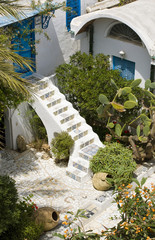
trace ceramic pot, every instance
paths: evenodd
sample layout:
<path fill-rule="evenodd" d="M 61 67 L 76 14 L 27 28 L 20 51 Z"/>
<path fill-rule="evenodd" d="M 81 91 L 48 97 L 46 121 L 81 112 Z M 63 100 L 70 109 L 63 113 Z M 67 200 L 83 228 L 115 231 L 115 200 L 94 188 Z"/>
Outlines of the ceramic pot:
<path fill-rule="evenodd" d="M 106 134 L 105 139 L 106 142 L 111 142 L 112 138 L 112 135 L 108 134 Z"/>
<path fill-rule="evenodd" d="M 98 172 L 99 173 L 95 173 L 92 180 L 94 188 L 100 191 L 104 191 L 107 190 L 113 186 L 107 182 L 106 178 L 108 175 L 108 173 Z"/>
<path fill-rule="evenodd" d="M 42 224 L 44 228 L 43 230 L 46 231 L 48 231 L 52 229 L 58 225 L 59 219 L 60 219 L 59 214 L 57 211 L 50 207 L 43 207 L 38 209 L 37 209 L 34 214 L 35 223 L 38 224 Z"/>

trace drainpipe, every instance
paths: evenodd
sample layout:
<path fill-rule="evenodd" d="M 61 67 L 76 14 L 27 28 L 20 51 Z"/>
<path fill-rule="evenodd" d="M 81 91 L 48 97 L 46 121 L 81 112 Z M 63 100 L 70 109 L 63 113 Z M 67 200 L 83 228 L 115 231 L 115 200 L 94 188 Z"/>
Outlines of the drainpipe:
<path fill-rule="evenodd" d="M 94 27 L 92 23 L 89 27 L 89 54 L 93 55 L 93 50 L 94 36 Z"/>

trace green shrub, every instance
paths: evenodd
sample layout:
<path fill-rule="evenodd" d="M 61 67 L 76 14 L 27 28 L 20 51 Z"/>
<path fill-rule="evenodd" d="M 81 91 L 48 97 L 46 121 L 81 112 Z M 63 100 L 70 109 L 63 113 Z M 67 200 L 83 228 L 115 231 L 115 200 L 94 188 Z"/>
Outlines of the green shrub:
<path fill-rule="evenodd" d="M 72 138 L 67 132 L 63 131 L 61 133 L 57 133 L 56 137 L 52 139 L 51 144 L 52 148 L 51 149 L 54 155 L 56 163 L 57 162 L 59 162 L 61 160 L 68 160 L 69 158 L 70 153 L 70 149 L 72 148 L 74 144 L 74 140 Z"/>
<path fill-rule="evenodd" d="M 116 186 L 120 186 L 122 183 L 127 184 L 131 181 L 133 172 L 136 168 L 136 164 L 132 157 L 132 151 L 124 147 L 120 144 L 116 142 L 112 143 L 110 143 L 105 146 L 105 148 L 100 148 L 90 161 L 90 167 L 93 173 L 101 172 L 105 172 L 112 176 L 112 178 L 107 179 L 110 183 Z"/>
<path fill-rule="evenodd" d="M 71 102 L 76 109 L 80 112 L 81 116 L 85 118 L 87 123 L 92 126 L 92 127 L 99 135 L 102 140 L 102 136 L 103 137 L 102 133 L 103 123 L 99 118 L 97 114 L 96 110 L 99 104 L 98 97 L 100 93 L 105 93 L 108 98 L 112 100 L 117 91 L 115 87 L 111 85 L 111 79 L 115 80 L 119 87 L 123 87 L 127 85 L 130 81 L 125 80 L 120 76 L 120 72 L 117 70 L 113 70 L 110 68 L 109 57 L 102 54 L 98 54 L 94 57 L 85 53 L 78 52 L 71 56 L 69 64 L 63 64 L 59 66 L 56 70 L 56 75 L 58 80 L 58 84 L 62 93 L 66 96 L 67 100 Z"/>
<path fill-rule="evenodd" d="M 37 143 L 38 139 L 41 139 L 47 142 L 47 133 L 44 125 L 40 118 L 35 111 L 31 106 L 29 106 L 29 110 L 26 113 L 26 117 L 28 117 L 35 139 Z"/>
<path fill-rule="evenodd" d="M 17 191 L 15 185 L 15 181 L 8 176 L 0 176 L 0 239 L 3 240 L 22 240 L 26 239 L 31 240 L 38 240 L 39 237 L 43 231 L 43 227 L 40 225 L 36 225 L 33 218 L 33 214 L 37 207 L 31 200 L 29 196 L 22 201 L 19 201 Z"/>
<path fill-rule="evenodd" d="M 15 185 L 15 181 L 8 176 L 0 176 L 0 237 L 3 231 L 4 232 L 8 229 L 9 225 L 15 225 L 19 218 L 20 212 L 17 205 L 17 201 L 18 197 L 17 192 Z"/>

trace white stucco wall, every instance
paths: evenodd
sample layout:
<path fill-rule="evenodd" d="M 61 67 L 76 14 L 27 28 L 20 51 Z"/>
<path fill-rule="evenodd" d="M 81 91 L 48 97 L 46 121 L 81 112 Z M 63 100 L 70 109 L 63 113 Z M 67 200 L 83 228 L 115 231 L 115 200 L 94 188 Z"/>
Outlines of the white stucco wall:
<path fill-rule="evenodd" d="M 66 24 L 66 12 L 60 9 L 55 11 L 55 19 L 53 16 L 51 19 L 48 28 L 44 30 L 42 34 L 36 33 L 35 36 L 36 40 L 40 40 L 40 44 L 36 44 L 36 53 L 37 51 L 36 60 L 36 65 L 37 73 L 42 74 L 40 75 L 47 76 L 53 74 L 55 71 L 56 67 L 65 62 L 69 62 L 70 56 L 74 54 L 76 52 L 80 50 L 80 41 L 75 39 L 71 38 L 71 34 L 67 31 Z M 97 2 L 99 1 L 95 0 L 81 0 L 81 14 L 84 14 L 86 12 L 86 8 L 88 5 L 92 5 Z M 49 40 L 44 36 L 44 32 L 47 33 L 50 38 L 50 40 Z M 36 25 L 36 29 L 41 27 L 40 23 Z M 61 2 L 61 0 L 60 0 L 56 2 Z"/>
<path fill-rule="evenodd" d="M 103 53 L 106 55 L 115 56 L 120 57 L 119 53 L 122 49 L 125 53 L 125 57 L 124 59 L 135 62 L 135 79 L 140 78 L 143 80 L 141 86 L 144 86 L 145 80 L 149 78 L 150 78 L 150 62 L 151 60 L 147 50 L 145 46 L 141 46 L 128 42 L 124 42 L 113 38 L 107 37 L 107 30 L 111 25 L 114 21 L 113 19 L 99 19 L 94 22 L 94 40 L 93 49 L 94 55 L 98 54 L 99 53 Z M 86 37 L 81 39 L 81 51 L 89 53 L 88 52 L 89 40 L 89 36 L 87 35 Z"/>
<path fill-rule="evenodd" d="M 69 62 L 69 56 L 73 54 L 80 49 L 79 41 L 74 41 L 71 37 L 69 32 L 67 31 L 66 26 L 66 14 L 65 12 L 61 10 L 57 10 L 55 14 L 55 18 L 52 17 L 49 23 L 49 25 L 47 29 L 43 30 L 43 34 L 36 33 L 36 40 L 40 40 L 40 44 L 36 44 L 36 53 L 37 51 L 36 60 L 36 65 L 37 73 L 42 74 L 40 75 L 46 76 L 50 75 L 55 72 L 56 67 L 65 62 Z M 49 40 L 44 36 L 44 32 L 47 33 L 50 38 L 50 40 Z M 36 28 L 40 27 L 41 26 L 37 25 Z"/>
<path fill-rule="evenodd" d="M 30 143 L 33 139 L 34 141 L 32 130 L 28 119 L 27 112 L 29 110 L 28 103 L 23 102 L 25 103 L 20 104 L 16 110 L 12 109 L 8 109 L 10 110 L 6 111 L 5 120 L 5 124 L 6 128 L 5 133 L 6 142 L 6 146 L 12 149 L 17 149 L 16 140 L 18 135 L 22 135 L 26 139 L 27 143 Z"/>

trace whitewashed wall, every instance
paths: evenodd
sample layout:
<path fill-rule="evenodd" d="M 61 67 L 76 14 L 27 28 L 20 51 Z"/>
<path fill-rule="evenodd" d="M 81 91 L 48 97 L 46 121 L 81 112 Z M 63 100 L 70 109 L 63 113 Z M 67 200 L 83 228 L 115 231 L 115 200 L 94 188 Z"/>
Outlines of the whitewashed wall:
<path fill-rule="evenodd" d="M 41 34 L 36 33 L 36 40 L 40 40 L 40 43 L 36 45 L 36 53 L 37 51 L 36 60 L 36 65 L 37 73 L 46 76 L 53 74 L 55 71 L 56 67 L 65 62 L 69 62 L 69 59 L 71 55 L 80 50 L 80 41 L 78 40 L 75 41 L 72 37 L 71 39 L 71 34 L 67 31 L 66 24 L 66 12 L 60 9 L 55 11 L 55 17 L 56 18 L 52 17 L 49 23 L 49 25 L 47 29 L 43 31 L 47 33 L 51 40 L 47 40 L 43 33 Z M 84 14 L 86 12 L 86 8 L 88 5 L 92 5 L 96 2 L 99 2 L 96 0 L 81 0 L 81 14 Z M 38 28 L 42 25 L 36 25 L 36 28 Z M 55 1 L 58 2 L 62 2 L 60 1 Z"/>
<path fill-rule="evenodd" d="M 126 54 L 125 55 L 125 59 L 131 61 L 135 62 L 135 79 L 140 78 L 143 80 L 142 85 L 143 86 L 146 79 L 150 78 L 150 57 L 147 50 L 144 46 L 141 46 L 127 42 L 125 42 L 112 38 L 107 37 L 107 31 L 111 25 L 114 21 L 115 20 L 109 19 L 99 19 L 94 22 L 94 42 L 93 46 L 94 54 L 95 55 L 99 53 L 103 53 L 106 55 L 115 56 L 120 57 L 119 53 L 122 49 Z M 81 51 L 89 53 L 88 52 L 89 38 L 88 34 L 85 38 L 81 39 Z"/>
<path fill-rule="evenodd" d="M 20 135 L 24 136 L 28 144 L 29 143 L 33 140 L 34 140 L 32 130 L 30 125 L 28 116 L 27 115 L 27 111 L 29 110 L 28 103 L 27 103 L 23 102 L 25 103 L 20 104 L 16 110 L 12 109 L 8 109 L 6 112 L 5 119 L 5 127 L 6 125 L 5 136 L 7 148 L 8 147 L 12 149 L 16 149 L 17 148 L 16 139 L 18 135 Z"/>
<path fill-rule="evenodd" d="M 67 31 L 66 26 L 66 14 L 65 12 L 61 10 L 57 10 L 55 14 L 57 18 L 51 18 L 49 25 L 47 29 L 43 30 L 43 33 L 39 35 L 40 34 L 36 33 L 36 40 L 38 40 L 41 42 L 38 44 L 36 44 L 36 53 L 37 51 L 36 60 L 36 65 L 37 73 L 42 74 L 40 75 L 46 76 L 50 75 L 55 72 L 56 67 L 65 62 L 69 62 L 69 56 L 73 54 L 80 49 L 79 41 L 75 41 L 71 39 L 70 33 Z M 44 36 L 44 32 L 47 33 L 50 38 L 50 40 L 49 40 Z M 35 27 L 37 28 L 40 26 L 38 25 Z"/>

